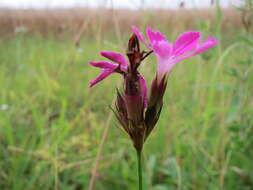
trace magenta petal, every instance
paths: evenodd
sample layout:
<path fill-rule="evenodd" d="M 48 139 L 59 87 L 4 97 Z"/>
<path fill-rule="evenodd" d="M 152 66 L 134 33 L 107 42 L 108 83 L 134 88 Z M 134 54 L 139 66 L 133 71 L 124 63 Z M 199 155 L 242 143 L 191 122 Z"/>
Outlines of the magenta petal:
<path fill-rule="evenodd" d="M 115 72 L 112 70 L 106 69 L 102 69 L 102 70 L 99 76 L 94 79 L 95 80 L 90 81 L 89 86 L 90 87 L 92 87 L 99 82 L 107 77 L 113 73 Z"/>
<path fill-rule="evenodd" d="M 218 44 L 217 40 L 215 38 L 211 37 L 208 38 L 208 39 L 203 42 L 203 43 L 199 45 L 194 53 L 194 55 L 196 55 L 208 50 L 208 49 L 213 47 L 214 46 Z"/>
<path fill-rule="evenodd" d="M 217 41 L 215 38 L 212 37 L 210 37 L 202 43 L 198 45 L 198 47 L 191 53 L 187 55 L 180 57 L 179 56 L 176 60 L 176 62 L 180 62 L 184 60 L 193 56 L 197 55 L 206 51 L 210 48 L 211 48 L 219 43 Z"/>
<path fill-rule="evenodd" d="M 146 108 L 148 103 L 147 96 L 147 85 L 146 81 L 143 76 L 139 75 L 140 83 L 143 96 L 144 102 L 144 107 Z"/>
<path fill-rule="evenodd" d="M 99 61 L 97 62 L 89 62 L 89 64 L 95 67 L 103 68 L 107 68 L 113 70 L 117 68 L 119 66 L 111 63 L 112 62 L 106 61 Z"/>
<path fill-rule="evenodd" d="M 172 44 L 168 43 L 170 42 L 164 41 L 159 41 L 155 43 L 154 43 L 152 48 L 155 54 L 160 57 L 163 58 L 167 58 L 171 55 L 172 49 Z"/>
<path fill-rule="evenodd" d="M 166 41 L 166 39 L 164 35 L 159 31 L 154 32 L 150 27 L 147 27 L 146 32 L 148 38 L 152 45 L 154 42 L 161 41 Z"/>
<path fill-rule="evenodd" d="M 201 36 L 200 33 L 201 32 L 189 31 L 180 35 L 177 39 L 174 45 L 173 50 L 173 55 L 175 56 L 179 56 L 192 51 L 196 48 L 199 42 Z"/>
<path fill-rule="evenodd" d="M 168 58 L 164 58 L 166 59 L 159 57 L 157 57 L 157 70 L 158 82 L 160 82 L 171 70 L 175 65 L 177 63 L 172 57 Z"/>
<path fill-rule="evenodd" d="M 144 37 L 140 31 L 139 28 L 133 25 L 132 28 L 131 26 L 132 31 L 143 44 L 148 48 L 150 48 L 150 47 L 145 40 Z"/>
<path fill-rule="evenodd" d="M 128 66 L 127 62 L 125 58 L 125 56 L 120 53 L 116 52 L 105 51 L 101 51 L 100 54 L 105 57 L 119 64 L 120 64 L 120 68 L 122 71 L 126 71 Z"/>

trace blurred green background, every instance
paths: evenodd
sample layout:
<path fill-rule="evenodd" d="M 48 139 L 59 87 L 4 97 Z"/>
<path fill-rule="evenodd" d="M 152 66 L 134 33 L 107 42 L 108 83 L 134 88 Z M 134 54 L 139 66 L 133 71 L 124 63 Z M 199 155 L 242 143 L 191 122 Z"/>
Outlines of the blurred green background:
<path fill-rule="evenodd" d="M 144 147 L 144 190 L 253 190 L 253 64 L 252 5 L 250 1 L 246 6 L 225 11 L 217 6 L 211 9 L 198 11 L 181 9 L 167 13 L 171 16 L 166 18 L 166 11 L 161 12 L 149 10 L 134 11 L 135 16 L 129 14 L 123 17 L 125 12 L 111 10 L 106 18 L 96 13 L 96 17 L 91 17 L 80 23 L 74 33 L 64 28 L 60 31 L 47 29 L 46 31 L 40 32 L 44 25 L 48 27 L 47 23 L 33 21 L 34 25 L 40 25 L 39 29 L 29 30 L 29 26 L 25 26 L 19 23 L 3 28 L 7 31 L 1 33 L 0 46 L 0 190 L 89 190 L 108 190 L 137 189 L 137 166 L 135 152 L 126 134 L 122 132 L 110 108 L 114 101 L 115 89 L 122 83 L 119 75 L 113 75 L 93 88 L 88 88 L 88 82 L 98 74 L 100 70 L 90 67 L 87 62 L 101 59 L 98 52 L 102 50 L 118 51 L 124 53 L 128 38 L 131 34 L 130 25 L 135 24 L 144 29 L 148 24 L 160 30 L 172 41 L 182 32 L 189 29 L 202 31 L 204 36 L 213 36 L 218 39 L 219 45 L 205 53 L 187 60 L 177 65 L 169 77 L 168 86 L 164 100 L 164 107 L 159 122 Z M 150 84 L 155 75 L 156 59 L 152 54 L 142 65 L 140 69 Z M 174 17 L 179 23 L 174 23 L 168 19 Z M 123 23 L 128 17 L 128 24 Z M 200 14 L 213 15 L 205 17 Z M 109 18 L 110 24 L 106 24 Z"/>

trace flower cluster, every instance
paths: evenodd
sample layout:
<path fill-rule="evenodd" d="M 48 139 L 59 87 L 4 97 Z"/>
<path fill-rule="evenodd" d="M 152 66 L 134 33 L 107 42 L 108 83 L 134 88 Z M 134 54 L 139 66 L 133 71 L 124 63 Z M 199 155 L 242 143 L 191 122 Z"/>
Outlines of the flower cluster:
<path fill-rule="evenodd" d="M 119 122 L 131 139 L 137 151 L 141 151 L 145 141 L 155 126 L 159 118 L 163 104 L 163 98 L 166 88 L 168 75 L 173 67 L 178 63 L 186 59 L 203 52 L 218 44 L 214 38 L 210 37 L 203 42 L 201 42 L 201 32 L 189 31 L 184 33 L 177 38 L 175 43 L 170 43 L 160 31 L 153 31 L 149 26 L 146 30 L 147 41 L 136 26 L 132 26 L 133 35 L 130 37 L 126 54 L 126 57 L 120 53 L 105 51 L 99 52 L 102 56 L 112 61 L 112 62 L 107 61 L 91 62 L 89 64 L 95 67 L 101 68 L 101 74 L 96 78 L 90 82 L 90 88 L 113 73 L 118 73 L 122 75 L 124 81 L 122 90 L 117 90 L 117 99 L 115 105 L 115 114 Z M 147 88 L 146 81 L 142 75 L 138 72 L 138 68 L 144 59 L 152 53 L 154 53 L 157 59 L 157 68 L 156 75 L 152 82 L 151 88 L 149 93 L 149 97 L 147 97 Z M 140 50 L 140 46 L 139 41 L 143 43 L 149 51 Z"/>

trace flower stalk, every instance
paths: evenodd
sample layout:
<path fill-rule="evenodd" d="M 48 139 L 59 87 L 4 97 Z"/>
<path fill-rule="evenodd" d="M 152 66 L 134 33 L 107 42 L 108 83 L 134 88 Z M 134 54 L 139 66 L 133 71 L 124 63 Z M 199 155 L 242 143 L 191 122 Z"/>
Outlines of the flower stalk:
<path fill-rule="evenodd" d="M 139 190 L 142 190 L 142 159 L 141 161 L 142 157 L 142 151 L 136 151 L 137 155 L 138 169 L 138 176 Z"/>

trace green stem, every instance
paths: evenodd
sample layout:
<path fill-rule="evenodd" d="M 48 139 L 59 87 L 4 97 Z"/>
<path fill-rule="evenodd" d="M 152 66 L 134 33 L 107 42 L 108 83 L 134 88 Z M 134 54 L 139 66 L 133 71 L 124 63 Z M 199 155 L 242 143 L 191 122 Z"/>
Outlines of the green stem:
<path fill-rule="evenodd" d="M 137 153 L 138 165 L 138 172 L 139 186 L 139 190 L 142 190 L 142 171 L 141 156 L 141 151 L 138 151 L 137 149 Z"/>

